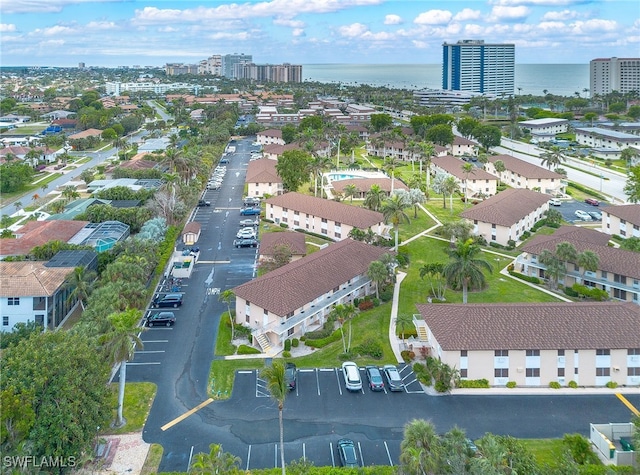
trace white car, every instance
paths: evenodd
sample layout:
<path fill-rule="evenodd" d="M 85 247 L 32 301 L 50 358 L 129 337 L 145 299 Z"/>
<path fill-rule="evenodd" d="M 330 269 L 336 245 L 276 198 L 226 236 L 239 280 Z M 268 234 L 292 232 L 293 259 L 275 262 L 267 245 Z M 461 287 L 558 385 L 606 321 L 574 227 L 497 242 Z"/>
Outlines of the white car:
<path fill-rule="evenodd" d="M 238 232 L 236 236 L 237 239 L 255 239 L 256 237 L 256 233 L 253 227 L 245 227 L 238 231 Z"/>
<path fill-rule="evenodd" d="M 574 213 L 577 218 L 584 221 L 591 221 L 592 219 L 592 217 L 586 212 L 582 210 L 576 210 L 575 213 Z"/>
<path fill-rule="evenodd" d="M 554 198 L 549 201 L 549 203 L 550 205 L 555 206 L 561 206 L 561 200 L 557 198 Z"/>
<path fill-rule="evenodd" d="M 256 219 L 257 220 L 247 219 L 243 219 L 245 220 L 241 220 L 239 224 L 244 227 L 254 226 L 258 226 L 259 225 L 259 221 Z"/>

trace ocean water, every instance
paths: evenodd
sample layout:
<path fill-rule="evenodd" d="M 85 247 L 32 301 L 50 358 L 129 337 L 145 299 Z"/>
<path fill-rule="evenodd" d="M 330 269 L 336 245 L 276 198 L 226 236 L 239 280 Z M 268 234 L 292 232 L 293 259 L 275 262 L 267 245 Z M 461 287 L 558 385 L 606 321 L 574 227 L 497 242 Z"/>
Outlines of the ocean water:
<path fill-rule="evenodd" d="M 315 81 L 327 83 L 344 83 L 349 85 L 368 84 L 374 86 L 384 86 L 401 89 L 418 89 L 427 88 L 440 89 L 442 85 L 442 68 L 440 64 L 310 64 L 302 66 L 303 80 Z M 573 96 L 576 92 L 585 97 L 583 90 L 589 88 L 589 64 L 516 64 L 515 71 L 515 89 L 514 94 L 544 95 L 545 90 L 549 93 L 562 96 Z"/>

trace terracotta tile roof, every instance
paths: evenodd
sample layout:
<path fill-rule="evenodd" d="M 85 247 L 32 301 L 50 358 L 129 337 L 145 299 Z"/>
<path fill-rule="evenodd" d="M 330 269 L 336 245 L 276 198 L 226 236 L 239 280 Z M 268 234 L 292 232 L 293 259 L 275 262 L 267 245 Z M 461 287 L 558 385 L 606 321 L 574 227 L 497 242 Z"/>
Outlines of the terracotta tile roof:
<path fill-rule="evenodd" d="M 573 245 L 578 253 L 590 250 L 597 254 L 599 258 L 599 270 L 613 273 L 636 279 L 640 279 L 640 253 L 611 247 L 606 244 L 595 243 L 593 238 L 584 239 L 580 239 L 580 234 L 572 233 L 559 234 L 555 233 L 553 235 L 547 236 L 536 236 L 531 240 L 521 247 L 521 251 L 536 255 L 540 255 L 544 249 L 555 251 L 557 244 L 564 242 L 568 242 Z M 604 234 L 608 241 L 609 236 Z"/>
<path fill-rule="evenodd" d="M 466 174 L 461 167 L 468 162 L 449 155 L 445 156 L 437 156 L 432 158 L 432 164 L 463 181 L 466 179 Z M 474 171 L 469 174 L 469 180 L 497 180 L 496 176 L 493 175 L 478 167 L 474 167 Z"/>
<path fill-rule="evenodd" d="M 74 269 L 73 267 L 45 267 L 44 262 L 23 261 L 19 262 L 8 262 L 0 261 L 0 297 L 40 297 L 51 296 L 63 284 L 65 279 Z"/>
<path fill-rule="evenodd" d="M 298 193 L 291 192 L 267 199 L 266 202 L 268 206 L 276 206 L 292 210 L 333 221 L 345 224 L 362 229 L 366 229 L 384 221 L 382 213 L 372 211 L 367 209 L 338 202 L 315 197 Z M 267 215 L 270 209 L 267 208 Z"/>
<path fill-rule="evenodd" d="M 70 139 L 80 139 L 84 138 L 97 136 L 101 136 L 101 135 L 103 131 L 98 129 L 88 129 L 74 134 L 73 134 L 68 137 Z"/>
<path fill-rule="evenodd" d="M 307 252 L 304 234 L 297 232 L 286 232 L 273 232 L 262 234 L 260 244 L 260 251 L 261 255 L 268 256 L 272 254 L 275 246 L 282 245 L 288 245 L 293 255 L 306 255 Z"/>
<path fill-rule="evenodd" d="M 278 161 L 266 158 L 250 161 L 247 169 L 245 183 L 282 183 L 282 180 L 276 172 L 276 165 Z"/>
<path fill-rule="evenodd" d="M 184 226 L 183 231 L 183 235 L 187 233 L 193 233 L 195 234 L 200 233 L 201 229 L 201 224 L 195 221 L 191 221 Z"/>
<path fill-rule="evenodd" d="M 640 204 L 627 204 L 629 205 L 612 206 L 608 206 L 601 209 L 603 213 L 608 213 L 613 216 L 623 219 L 629 223 L 636 225 L 640 225 Z"/>
<path fill-rule="evenodd" d="M 338 286 L 357 276 L 365 274 L 371 262 L 377 260 L 388 251 L 383 248 L 370 245 L 362 242 L 346 239 L 313 253 L 233 289 L 235 295 L 279 316 L 285 316 Z"/>
<path fill-rule="evenodd" d="M 391 178 L 357 178 L 355 179 L 348 179 L 333 181 L 332 184 L 333 188 L 337 191 L 343 192 L 345 187 L 350 184 L 355 185 L 357 189 L 363 192 L 369 191 L 374 184 L 379 186 L 384 191 L 390 193 L 391 189 Z M 409 189 L 402 181 L 397 178 L 394 181 L 394 190 L 402 189 L 408 191 Z"/>
<path fill-rule="evenodd" d="M 542 167 L 538 166 L 508 155 L 496 155 L 494 156 L 489 156 L 488 160 L 493 163 L 499 160 L 503 162 L 507 170 L 526 178 L 533 178 L 562 179 L 563 177 L 559 174 Z"/>
<path fill-rule="evenodd" d="M 461 213 L 461 216 L 470 220 L 476 220 L 488 223 L 509 227 L 517 223 L 532 212 L 536 210 L 549 201 L 550 196 L 545 194 L 525 189 L 521 189 L 509 188 L 475 205 L 471 208 Z"/>
<path fill-rule="evenodd" d="M 616 302 L 589 302 L 571 303 L 554 303 L 469 304 L 420 304 L 417 308 L 443 350 L 448 351 L 462 350 L 593 349 L 616 349 L 637 348 L 640 343 L 640 307 L 632 303 Z"/>
<path fill-rule="evenodd" d="M 54 220 L 50 221 L 30 221 L 15 232 L 16 238 L 0 238 L 0 255 L 6 256 L 27 255 L 35 246 L 40 246 L 49 242 L 58 240 L 67 242 L 89 223 L 89 221 L 61 220 Z"/>

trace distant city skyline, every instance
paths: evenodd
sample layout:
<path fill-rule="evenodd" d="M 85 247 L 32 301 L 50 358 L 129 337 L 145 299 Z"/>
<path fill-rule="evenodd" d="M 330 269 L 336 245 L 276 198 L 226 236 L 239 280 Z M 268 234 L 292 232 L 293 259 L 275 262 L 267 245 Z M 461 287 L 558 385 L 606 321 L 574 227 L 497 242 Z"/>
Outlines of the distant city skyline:
<path fill-rule="evenodd" d="M 0 0 L 0 60 L 3 66 L 52 66 L 73 67 L 82 62 L 88 66 L 160 66 L 172 62 L 195 63 L 214 54 L 246 53 L 252 55 L 256 63 L 438 64 L 442 62 L 442 43 L 467 39 L 516 44 L 516 64 L 586 63 L 597 57 L 637 57 L 640 40 L 640 8 L 635 0 L 462 0 L 450 2 L 378 0 L 249 0 L 237 3 L 225 0 Z"/>

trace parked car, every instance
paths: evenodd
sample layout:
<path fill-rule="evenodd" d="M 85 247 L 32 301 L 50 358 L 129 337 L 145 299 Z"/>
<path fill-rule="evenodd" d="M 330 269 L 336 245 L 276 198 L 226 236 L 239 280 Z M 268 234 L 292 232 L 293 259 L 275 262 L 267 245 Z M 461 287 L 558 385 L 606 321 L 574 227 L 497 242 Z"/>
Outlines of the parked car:
<path fill-rule="evenodd" d="M 178 293 L 171 293 L 163 296 L 157 295 L 154 299 L 152 303 L 153 307 L 159 308 L 162 307 L 171 307 L 176 308 L 182 305 L 183 301 L 183 295 Z"/>
<path fill-rule="evenodd" d="M 601 220 L 602 218 L 602 213 L 601 213 L 597 211 L 589 211 L 588 213 L 594 221 L 595 220 Z"/>
<path fill-rule="evenodd" d="M 210 201 L 202 200 L 202 199 L 198 201 L 198 207 L 210 207 L 211 205 Z"/>
<path fill-rule="evenodd" d="M 337 444 L 337 446 L 340 462 L 342 466 L 352 468 L 357 468 L 359 467 L 357 455 L 354 442 L 349 439 L 340 439 Z"/>
<path fill-rule="evenodd" d="M 252 238 L 255 239 L 256 237 L 256 232 L 254 228 L 252 227 L 247 227 L 243 228 L 237 232 L 236 238 L 241 239 L 248 239 Z"/>
<path fill-rule="evenodd" d="M 225 158 L 223 158 L 218 162 L 221 164 L 226 164 L 230 162 L 229 159 Z"/>
<path fill-rule="evenodd" d="M 221 184 L 219 183 L 208 183 L 207 186 L 207 190 L 217 190 L 220 188 Z"/>
<path fill-rule="evenodd" d="M 157 326 L 171 326 L 175 324 L 176 318 L 174 312 L 159 312 L 161 313 L 154 314 L 147 317 L 146 321 L 146 325 L 150 327 Z"/>
<path fill-rule="evenodd" d="M 561 206 L 561 200 L 557 198 L 554 198 L 549 201 L 549 203 L 550 205 L 555 206 Z"/>
<path fill-rule="evenodd" d="M 360 376 L 360 372 L 358 366 L 353 362 L 346 361 L 342 365 L 342 370 L 347 390 L 352 391 L 358 391 L 362 390 L 362 381 Z"/>
<path fill-rule="evenodd" d="M 395 365 L 388 364 L 383 367 L 383 371 L 387 379 L 389 391 L 403 391 L 404 385 L 401 377 Z"/>
<path fill-rule="evenodd" d="M 244 227 L 249 226 L 258 226 L 259 224 L 259 220 L 255 219 L 243 219 L 245 220 L 241 220 L 239 224 Z"/>
<path fill-rule="evenodd" d="M 233 243 L 236 248 L 247 247 L 257 247 L 258 243 L 258 241 L 254 238 L 242 238 L 240 239 L 235 239 Z"/>
<path fill-rule="evenodd" d="M 260 215 L 261 211 L 261 208 L 255 208 L 251 207 L 249 208 L 245 208 L 240 211 L 241 216 L 245 216 Z"/>
<path fill-rule="evenodd" d="M 255 197 L 245 197 L 243 201 L 244 206 L 254 207 L 260 205 L 260 199 Z"/>
<path fill-rule="evenodd" d="M 590 215 L 586 212 L 582 210 L 576 210 L 574 214 L 578 219 L 586 221 L 591 221 L 592 219 Z"/>
<path fill-rule="evenodd" d="M 366 371 L 369 386 L 372 391 L 384 391 L 384 383 L 380 371 L 377 367 L 372 365 L 365 366 L 365 373 Z"/>
<path fill-rule="evenodd" d="M 585 198 L 585 203 L 586 203 L 593 206 L 599 206 L 600 202 L 598 200 L 591 198 L 587 198 L 586 200 Z"/>
<path fill-rule="evenodd" d="M 295 390 L 296 386 L 296 381 L 297 369 L 295 363 L 287 362 L 285 368 L 285 375 L 287 386 L 289 390 Z"/>

